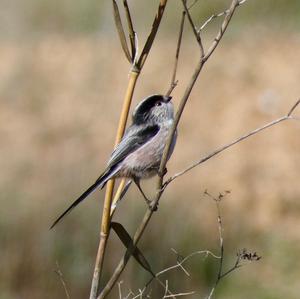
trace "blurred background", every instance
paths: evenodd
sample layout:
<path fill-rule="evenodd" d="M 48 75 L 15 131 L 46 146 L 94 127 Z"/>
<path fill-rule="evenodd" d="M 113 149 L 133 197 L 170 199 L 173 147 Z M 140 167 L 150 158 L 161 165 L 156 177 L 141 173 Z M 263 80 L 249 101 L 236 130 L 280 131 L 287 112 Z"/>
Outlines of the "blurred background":
<path fill-rule="evenodd" d="M 105 165 L 113 145 L 118 119 L 130 69 L 121 49 L 114 25 L 110 1 L 82 0 L 38 0 L 16 1 L 2 0 L 0 15 L 0 169 L 1 210 L 0 215 L 0 299 L 29 298 L 66 298 L 61 282 L 54 272 L 58 264 L 72 298 L 87 298 L 98 244 L 99 228 L 104 192 L 97 191 L 53 230 L 49 231 L 50 224 L 82 191 L 98 177 Z M 208 249 L 219 255 L 217 213 L 214 202 L 202 194 L 206 189 L 215 196 L 227 189 L 232 191 L 221 203 L 225 248 L 225 270 L 235 262 L 237 250 L 244 248 L 255 251 L 263 257 L 259 262 L 243 267 L 223 280 L 216 292 L 216 298 L 299 298 L 300 260 L 300 167 L 300 122 L 287 121 L 237 145 L 173 182 L 167 190 L 140 243 L 141 248 L 156 272 L 172 265 L 177 261 L 171 247 L 184 256 L 198 250 Z M 300 2 L 296 0 L 248 0 L 236 13 L 222 42 L 205 67 L 193 91 L 179 126 L 179 136 L 177 146 L 168 167 L 168 175 L 174 174 L 218 147 L 247 132 L 285 114 L 300 96 Z M 166 93 L 171 78 L 181 11 L 181 1 L 169 1 L 156 41 L 137 84 L 133 105 L 150 93 Z M 217 260 L 195 256 L 185 265 L 191 277 L 176 269 L 164 276 L 174 292 L 194 291 L 198 293 L 187 298 L 205 298 L 214 282 L 217 272 Z M 199 51 L 189 26 L 186 26 L 178 70 L 179 84 L 173 94 L 176 108 L 198 58 Z M 121 222 L 132 235 L 147 208 L 136 188 L 131 188 L 115 215 L 115 220 Z M 141 48 L 152 22 L 158 1 L 129 1 Z M 121 277 L 123 296 L 144 286 L 150 276 L 132 259 Z M 227 0 L 199 1 L 193 8 L 193 16 L 197 25 L 202 24 L 211 14 L 222 11 L 230 4 Z M 112 233 L 106 255 L 104 279 L 109 277 L 125 249 Z M 207 48 L 215 35 L 221 20 L 215 20 L 205 31 L 203 38 Z M 155 283 L 152 288 L 152 298 L 162 298 L 163 291 Z M 146 193 L 153 194 L 154 179 L 143 183 Z M 108 298 L 118 298 L 117 287 Z"/>

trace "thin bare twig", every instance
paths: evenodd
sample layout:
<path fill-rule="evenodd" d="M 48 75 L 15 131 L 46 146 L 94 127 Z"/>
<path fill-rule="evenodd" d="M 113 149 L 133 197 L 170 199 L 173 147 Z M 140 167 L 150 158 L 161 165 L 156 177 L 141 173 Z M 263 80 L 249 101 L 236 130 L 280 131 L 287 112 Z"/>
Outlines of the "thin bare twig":
<path fill-rule="evenodd" d="M 139 289 L 139 294 L 138 294 L 131 299 L 137 299 L 139 297 L 142 299 L 143 293 L 144 293 L 146 288 L 142 289 L 143 290 Z"/>
<path fill-rule="evenodd" d="M 220 204 L 221 200 L 231 191 L 225 191 L 225 193 L 219 193 L 218 197 L 211 196 L 206 190 L 203 194 L 208 196 L 215 201 L 217 210 L 217 217 L 218 227 L 219 239 L 220 255 L 219 266 L 217 276 L 214 284 L 210 291 L 210 292 L 206 299 L 211 299 L 218 285 L 222 279 L 231 273 L 244 265 L 245 264 L 241 264 L 241 260 L 258 261 L 262 258 L 255 252 L 253 253 L 249 252 L 245 249 L 237 252 L 237 256 L 236 260 L 234 264 L 231 268 L 224 272 L 223 273 L 224 255 L 224 248 L 223 227 L 221 213 Z"/>
<path fill-rule="evenodd" d="M 206 56 L 204 57 L 200 56 L 200 59 L 188 84 L 179 105 L 179 107 L 175 117 L 173 125 L 170 131 L 164 151 L 160 166 L 159 173 L 162 173 L 166 166 L 168 154 L 172 143 L 172 140 L 184 109 L 189 97 L 192 90 L 205 63 L 210 56 Z M 233 0 L 229 9 L 229 13 L 222 23 L 221 28 L 217 36 L 218 42 L 215 47 L 219 44 L 227 28 L 233 14 L 237 6 L 236 5 L 237 0 Z M 155 198 L 157 204 L 161 195 L 160 189 L 162 189 L 162 177 L 160 177 L 158 181 L 157 186 L 158 193 L 156 199 Z M 212 51 L 210 55 L 214 52 Z"/>
<path fill-rule="evenodd" d="M 195 291 L 190 291 L 192 292 L 178 293 L 174 294 L 175 297 L 179 297 L 191 295 L 195 294 Z M 163 299 L 167 298 L 171 298 L 171 296 L 169 295 L 167 295 L 163 297 Z"/>
<path fill-rule="evenodd" d="M 257 255 L 257 253 L 255 252 L 253 253 L 249 252 L 245 249 L 242 250 L 237 252 L 237 256 L 235 264 L 229 269 L 225 272 L 221 274 L 220 279 L 224 278 L 226 276 L 235 270 L 243 266 L 245 266 L 245 263 L 242 263 L 242 260 L 245 260 L 249 262 L 258 261 L 261 259 L 261 256 Z"/>
<path fill-rule="evenodd" d="M 177 178 L 183 175 L 197 166 L 203 163 L 222 152 L 236 144 L 262 131 L 279 123 L 290 119 L 295 120 L 295 119 L 292 115 L 292 114 L 299 104 L 300 102 L 300 98 L 292 107 L 286 115 L 268 123 L 263 126 L 256 129 L 246 134 L 241 136 L 229 143 L 221 147 L 199 160 L 193 163 L 188 167 L 181 171 L 177 173 L 168 179 L 166 181 L 164 184 L 164 188 L 171 182 Z"/>
<path fill-rule="evenodd" d="M 194 2 L 193 2 L 188 6 L 188 10 L 189 10 L 200 0 L 194 0 Z"/>
<path fill-rule="evenodd" d="M 60 280 L 62 285 L 67 299 L 70 299 L 71 298 L 65 281 L 63 275 L 62 271 L 60 269 L 59 264 L 56 260 L 56 269 L 54 271 L 57 275 L 59 277 L 59 281 Z"/>
<path fill-rule="evenodd" d="M 169 96 L 177 85 L 178 84 L 178 80 L 176 80 L 176 76 L 178 63 L 181 46 L 183 31 L 184 27 L 185 19 L 186 12 L 184 11 L 183 10 L 182 15 L 180 25 L 179 35 L 178 38 L 176 51 L 174 67 L 169 90 L 167 91 L 166 95 Z"/>
<path fill-rule="evenodd" d="M 155 274 L 155 276 L 151 277 L 151 279 L 146 283 L 146 287 L 148 287 L 153 280 L 154 279 L 156 279 L 162 286 L 161 282 L 162 283 L 158 278 L 160 276 L 167 272 L 168 272 L 177 268 L 181 268 L 182 271 L 188 276 L 190 276 L 189 272 L 183 267 L 183 265 L 186 261 L 195 256 L 204 254 L 206 258 L 209 255 L 217 259 L 221 258 L 220 257 L 215 255 L 215 254 L 208 250 L 204 250 L 193 252 L 187 256 L 183 258 L 184 257 L 180 256 L 176 250 L 172 248 L 172 250 L 177 256 L 177 260 L 176 264 L 160 271 Z M 174 294 L 169 294 L 175 296 L 177 296 Z"/>
<path fill-rule="evenodd" d="M 119 283 L 118 281 L 118 287 L 119 299 L 122 299 L 122 296 L 121 285 L 123 282 L 124 281 L 120 281 Z"/>
<path fill-rule="evenodd" d="M 217 208 L 218 214 L 217 218 L 218 220 L 218 229 L 219 233 L 220 247 L 220 260 L 218 274 L 218 280 L 220 279 L 222 274 L 222 270 L 224 258 L 224 247 L 223 230 L 221 214 L 220 210 L 219 201 L 216 201 Z"/>
<path fill-rule="evenodd" d="M 168 289 L 168 280 L 166 280 L 165 286 L 166 284 L 165 292 L 163 297 L 164 299 L 167 295 Z"/>
<path fill-rule="evenodd" d="M 205 194 L 209 196 L 214 199 L 215 203 L 216 203 L 217 211 L 218 230 L 219 236 L 220 256 L 219 266 L 217 276 L 217 278 L 213 287 L 207 299 L 210 299 L 214 292 L 222 276 L 223 263 L 224 259 L 224 246 L 223 231 L 222 220 L 221 216 L 220 205 L 221 197 L 220 197 L 217 199 L 213 197 L 212 197 L 206 190 L 204 194 Z"/>
<path fill-rule="evenodd" d="M 221 257 L 216 256 L 215 254 L 208 250 L 197 251 L 192 253 L 185 257 L 184 258 L 180 255 L 178 253 L 175 249 L 172 248 L 172 250 L 177 256 L 177 260 L 176 265 L 167 268 L 162 270 L 163 271 L 158 272 L 153 276 L 151 278 L 146 284 L 145 286 L 148 287 L 154 279 L 162 286 L 165 287 L 165 291 L 166 290 L 166 286 L 158 277 L 164 274 L 165 273 L 177 268 L 181 268 L 184 273 L 188 276 L 191 276 L 188 272 L 183 266 L 184 263 L 191 258 L 197 255 L 205 255 L 205 257 L 209 256 L 209 255 L 215 258 L 219 259 Z M 168 288 L 168 296 L 174 298 L 179 295 L 171 293 L 169 289 Z"/>
<path fill-rule="evenodd" d="M 219 267 L 218 275 L 216 280 L 215 283 L 206 299 L 211 299 L 217 287 L 221 280 L 231 273 L 246 265 L 241 261 L 245 259 L 249 261 L 249 262 L 258 261 L 262 258 L 255 253 L 257 252 L 252 253 L 250 253 L 246 251 L 248 250 L 244 249 L 241 251 L 237 252 L 237 257 L 235 262 L 232 267 L 227 270 L 228 271 L 223 272 L 222 267 L 223 269 L 223 263 L 220 262 Z M 224 251 L 224 246 L 223 248 L 223 253 Z"/>
<path fill-rule="evenodd" d="M 132 290 L 130 290 L 126 297 L 123 299 L 129 299 L 129 296 L 132 295 L 134 296 L 134 292 L 133 294 Z"/>
<path fill-rule="evenodd" d="M 287 117 L 291 117 L 294 111 L 300 103 L 300 99 L 298 99 L 294 105 L 292 107 L 287 114 Z"/>
<path fill-rule="evenodd" d="M 225 192 L 221 193 L 216 197 L 212 196 L 207 190 L 203 194 L 210 197 L 216 203 L 217 213 L 218 230 L 219 240 L 220 256 L 215 255 L 215 254 L 208 250 L 204 250 L 193 252 L 185 257 L 178 253 L 175 249 L 171 248 L 172 251 L 176 254 L 177 258 L 176 264 L 161 271 L 156 273 L 149 281 L 143 289 L 143 293 L 145 290 L 153 280 L 153 278 L 159 279 L 158 277 L 167 272 L 173 270 L 177 268 L 181 268 L 186 275 L 191 276 L 188 272 L 183 266 L 184 263 L 191 258 L 196 255 L 205 254 L 205 258 L 210 255 L 214 258 L 219 260 L 219 265 L 215 283 L 211 289 L 207 299 L 211 299 L 220 281 L 225 277 L 234 271 L 246 264 L 241 261 L 247 261 L 249 262 L 258 261 L 262 258 L 255 252 L 253 253 L 248 251 L 245 249 L 238 251 L 236 260 L 232 267 L 227 270 L 223 273 L 224 257 L 224 247 L 223 228 L 223 224 L 221 214 L 220 203 L 231 191 L 226 190 Z M 169 292 L 168 285 L 168 281 L 167 279 L 165 285 L 159 280 L 158 280 L 165 289 L 165 293 L 162 299 L 171 297 L 176 298 L 179 296 L 185 296 L 190 295 L 195 293 L 194 291 L 182 293 L 178 293 L 167 295 Z M 137 298 L 137 296 L 133 298 Z"/>
<path fill-rule="evenodd" d="M 193 32 L 199 46 L 200 47 L 201 57 L 204 57 L 204 48 L 202 42 L 201 35 L 200 37 L 200 32 L 198 33 L 195 25 L 193 21 L 188 8 L 186 4 L 186 0 L 182 0 L 182 3 L 184 7 L 184 9 L 186 13 Z"/>
<path fill-rule="evenodd" d="M 200 27 L 197 31 L 198 34 L 200 34 L 200 33 L 210 22 L 219 17 L 221 17 L 229 13 L 229 12 L 228 8 L 227 10 L 220 12 L 221 13 L 211 15 Z M 248 0 L 240 0 L 237 6 L 239 6 L 247 1 Z"/>
<path fill-rule="evenodd" d="M 207 52 L 203 58 L 205 62 L 209 58 L 215 50 L 223 36 L 234 13 L 236 8 L 240 5 L 239 2 L 240 4 L 239 0 L 236 0 L 232 1 L 231 5 L 227 12 L 223 21 L 220 29 L 217 35 L 211 45 L 207 51 Z"/>
<path fill-rule="evenodd" d="M 206 257 L 210 255 L 215 258 L 218 259 L 220 259 L 221 258 L 210 251 L 208 250 L 200 250 L 202 251 L 197 251 L 190 254 L 184 258 L 179 262 L 178 260 L 176 264 L 176 265 L 171 266 L 157 273 L 156 272 L 156 277 L 157 277 L 169 271 L 177 268 L 182 266 L 185 262 L 196 255 L 200 255 L 204 254 Z M 185 274 L 186 274 L 189 276 L 186 272 Z"/>

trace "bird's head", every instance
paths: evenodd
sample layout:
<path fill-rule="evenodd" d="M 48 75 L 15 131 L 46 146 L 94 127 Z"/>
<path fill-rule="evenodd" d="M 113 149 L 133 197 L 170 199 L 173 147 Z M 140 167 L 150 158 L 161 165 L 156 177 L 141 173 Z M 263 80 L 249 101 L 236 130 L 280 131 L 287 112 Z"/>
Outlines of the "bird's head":
<path fill-rule="evenodd" d="M 138 125 L 146 123 L 160 124 L 168 120 L 173 119 L 174 110 L 173 105 L 171 101 L 172 97 L 171 96 L 155 95 L 151 95 L 140 102 L 134 109 L 132 117 L 133 123 Z"/>

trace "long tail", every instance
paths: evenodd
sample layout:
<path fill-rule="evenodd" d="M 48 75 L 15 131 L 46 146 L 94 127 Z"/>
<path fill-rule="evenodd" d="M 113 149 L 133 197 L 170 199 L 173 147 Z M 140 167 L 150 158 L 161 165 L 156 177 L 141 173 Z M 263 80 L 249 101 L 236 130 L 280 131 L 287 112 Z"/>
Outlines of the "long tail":
<path fill-rule="evenodd" d="M 112 170 L 110 168 L 109 170 L 104 172 L 96 181 L 96 182 L 92 185 L 83 193 L 66 209 L 54 222 L 50 228 L 51 229 L 59 222 L 63 219 L 62 218 L 68 214 L 74 208 L 80 203 L 99 186 L 102 188 L 101 189 L 105 186 L 106 182 L 113 176 L 114 172 L 110 171 Z"/>

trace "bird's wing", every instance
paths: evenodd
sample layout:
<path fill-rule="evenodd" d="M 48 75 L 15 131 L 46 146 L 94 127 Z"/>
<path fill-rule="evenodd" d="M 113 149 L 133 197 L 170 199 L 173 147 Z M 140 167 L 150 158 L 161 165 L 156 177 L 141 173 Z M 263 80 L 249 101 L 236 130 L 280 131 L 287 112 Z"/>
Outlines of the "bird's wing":
<path fill-rule="evenodd" d="M 122 139 L 120 143 L 118 144 L 116 148 L 112 153 L 110 158 L 108 162 L 108 167 L 112 167 L 127 157 L 131 153 L 139 148 L 154 137 L 158 132 L 160 128 L 158 125 L 153 125 L 147 127 L 133 126 L 129 127 Z"/>
<path fill-rule="evenodd" d="M 120 143 L 113 152 L 109 161 L 107 168 L 101 176 L 97 179 L 95 183 L 91 186 L 78 198 L 55 220 L 51 227 L 52 228 L 67 214 L 81 202 L 91 193 L 99 186 L 103 187 L 108 179 L 111 178 L 114 173 L 117 169 L 117 164 L 130 154 L 136 150 L 144 144 L 150 140 L 157 134 L 160 129 L 158 125 L 154 125 L 145 128 L 141 128 L 136 126 L 132 126 L 128 128 L 125 134 Z"/>

